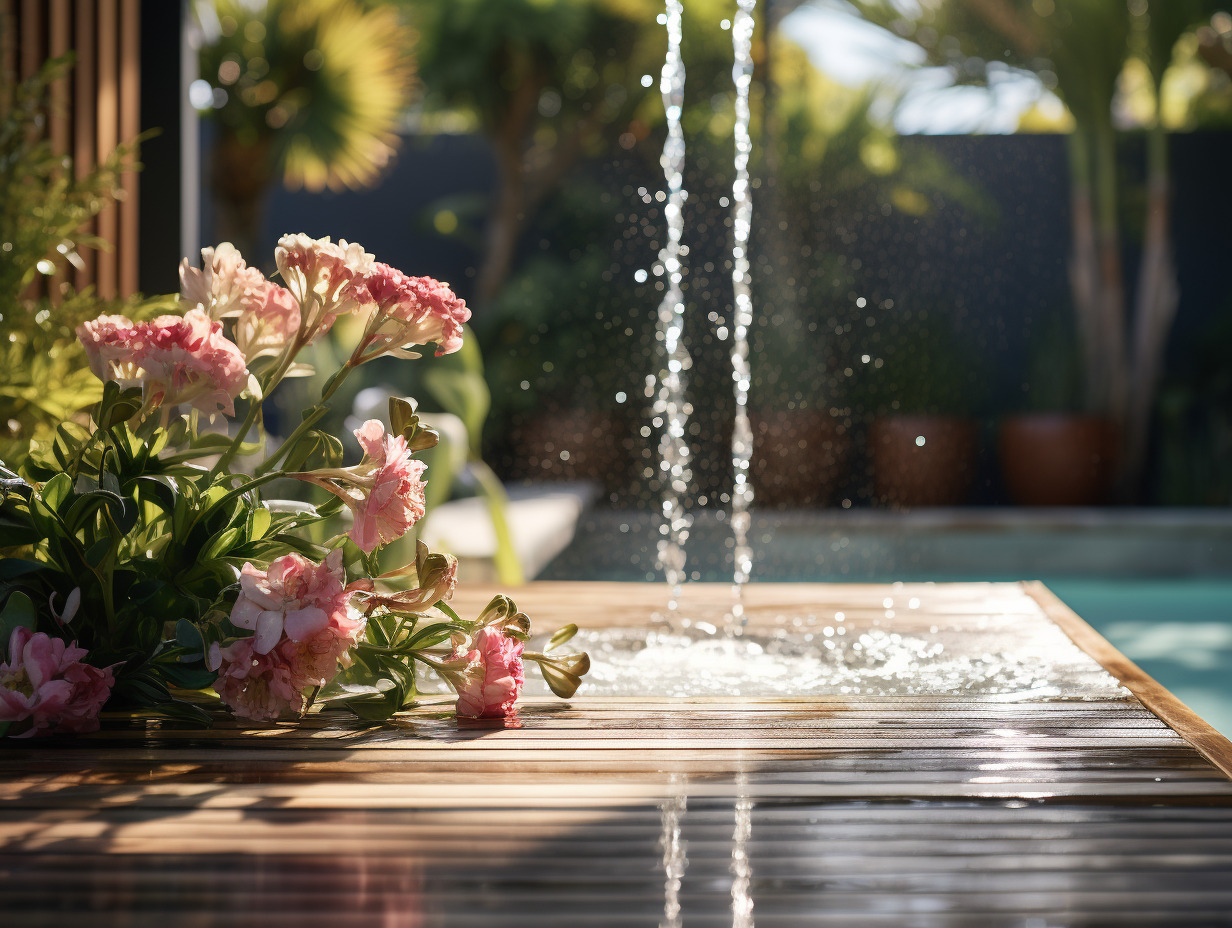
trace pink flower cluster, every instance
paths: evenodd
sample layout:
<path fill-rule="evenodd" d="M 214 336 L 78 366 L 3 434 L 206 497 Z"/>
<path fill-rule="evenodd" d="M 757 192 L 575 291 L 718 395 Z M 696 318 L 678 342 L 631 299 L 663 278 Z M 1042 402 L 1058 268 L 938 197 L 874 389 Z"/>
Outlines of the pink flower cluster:
<path fill-rule="evenodd" d="M 436 356 L 457 352 L 463 345 L 463 326 L 472 317 L 469 308 L 447 285 L 429 277 L 411 277 L 385 264 L 375 262 L 366 275 L 352 287 L 358 303 L 374 305 L 374 310 L 365 338 L 357 350 L 365 360 L 412 345 L 437 344 Z"/>
<path fill-rule="evenodd" d="M 335 244 L 329 238 L 315 239 L 301 233 L 281 237 L 276 246 L 275 261 L 286 285 L 298 302 L 305 319 L 305 343 L 309 342 L 332 327 L 338 316 L 354 311 L 359 305 L 354 292 L 354 282 L 363 278 L 373 261 L 373 255 L 365 252 L 362 246 L 342 240 Z"/>
<path fill-rule="evenodd" d="M 361 462 L 353 467 L 325 469 L 294 475 L 300 479 L 319 485 L 341 498 L 352 511 L 354 518 L 350 536 L 357 546 L 369 553 L 377 547 L 402 537 L 426 512 L 425 487 L 422 478 L 426 465 L 412 458 L 404 437 L 387 433 L 383 423 L 376 419 L 367 421 L 354 433 L 365 453 Z"/>
<path fill-rule="evenodd" d="M 485 626 L 477 632 L 469 649 L 457 648 L 450 656 L 451 661 L 467 659 L 469 663 L 460 681 L 455 683 L 458 694 L 456 712 L 460 717 L 479 718 L 499 718 L 513 716 L 524 681 L 523 642 L 505 636 L 503 629 L 497 626 Z"/>
<path fill-rule="evenodd" d="M 336 674 L 339 662 L 357 642 L 364 626 L 363 618 L 349 610 L 349 600 L 358 585 L 347 586 L 339 549 L 318 565 L 295 553 L 275 559 L 265 571 L 246 563 L 241 574 L 241 592 L 231 612 L 231 622 L 237 627 L 256 631 L 253 637 L 241 639 L 224 648 L 213 645 L 208 664 L 221 672 L 213 687 L 237 714 L 254 720 L 275 719 L 286 713 L 303 712 L 305 689 L 326 684 Z"/>
<path fill-rule="evenodd" d="M 60 639 L 19 627 L 13 631 L 9 644 L 8 662 L 0 665 L 0 722 L 19 722 L 30 720 L 33 726 L 19 737 L 26 737 L 57 732 L 84 733 L 99 729 L 98 716 L 114 685 L 113 668 L 99 668 L 82 662 L 88 651 Z"/>
<path fill-rule="evenodd" d="M 143 384 L 148 401 L 154 404 L 176 405 L 187 402 L 203 412 L 234 414 L 234 400 L 247 387 L 248 373 L 244 357 L 238 348 L 222 334 L 222 324 L 211 319 L 204 310 L 195 307 L 183 316 L 162 315 L 150 322 L 135 324 L 123 316 L 103 316 L 78 326 L 77 333 L 85 349 L 91 370 L 101 379 Z"/>

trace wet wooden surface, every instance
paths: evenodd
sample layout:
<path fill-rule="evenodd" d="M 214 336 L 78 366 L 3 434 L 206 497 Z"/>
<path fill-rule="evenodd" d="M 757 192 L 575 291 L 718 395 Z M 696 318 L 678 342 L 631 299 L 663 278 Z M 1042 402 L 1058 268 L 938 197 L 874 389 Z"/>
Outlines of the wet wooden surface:
<path fill-rule="evenodd" d="M 920 587 L 755 585 L 749 596 L 754 626 L 796 610 L 843 611 L 851 622 L 886 621 L 885 599 L 920 601 L 892 617 L 894 628 L 971 627 L 973 640 L 992 616 L 1011 616 L 1025 635 L 1053 633 L 1053 621 L 1130 688 L 1111 699 L 1014 701 L 967 695 L 741 699 L 591 698 L 527 700 L 516 728 L 457 723 L 433 700 L 389 726 L 329 716 L 253 731 L 228 722 L 207 733 L 113 723 L 96 736 L 36 744 L 9 741 L 0 750 L 0 905 L 4 925 L 584 926 L 729 925 L 1039 926 L 1232 925 L 1232 781 L 1232 747 L 1037 586 L 964 584 Z M 661 587 L 617 584 L 531 584 L 514 597 L 539 623 L 640 624 L 661 604 Z M 458 596 L 462 614 L 479 609 L 491 591 L 474 589 Z M 726 588 L 698 587 L 690 594 L 719 600 Z"/>

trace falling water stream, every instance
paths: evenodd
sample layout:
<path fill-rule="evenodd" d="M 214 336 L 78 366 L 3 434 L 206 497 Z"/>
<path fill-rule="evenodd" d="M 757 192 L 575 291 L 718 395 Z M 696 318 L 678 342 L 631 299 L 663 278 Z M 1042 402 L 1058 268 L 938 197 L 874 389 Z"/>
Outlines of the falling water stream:
<path fill-rule="evenodd" d="M 668 134 L 660 160 L 668 190 L 666 206 L 667 236 L 659 257 L 668 285 L 659 307 L 657 337 L 663 344 L 666 365 L 659 375 L 659 387 L 653 409 L 660 431 L 659 449 L 663 520 L 657 553 L 669 587 L 669 612 L 675 613 L 686 574 L 686 548 L 692 518 L 686 508 L 686 495 L 692 478 L 687 430 L 690 409 L 686 394 L 687 373 L 692 363 L 684 338 L 685 304 L 682 290 L 683 270 L 682 261 L 683 209 L 688 194 L 683 188 L 683 172 L 686 147 L 681 124 L 684 96 L 685 72 L 681 52 L 683 6 L 681 0 L 666 0 L 667 54 L 659 82 L 668 124 Z"/>
<path fill-rule="evenodd" d="M 657 554 L 670 588 L 669 622 L 656 625 L 648 615 L 647 627 L 582 630 L 575 641 L 593 657 L 583 692 L 613 696 L 789 696 L 865 694 L 917 696 L 961 693 L 1009 700 L 1051 698 L 1063 690 L 1079 698 L 1110 698 L 1119 692 L 1118 683 L 1060 632 L 1023 634 L 1013 616 L 983 618 L 979 630 L 914 624 L 915 634 L 899 634 L 895 610 L 905 608 L 894 594 L 886 598 L 882 608 L 851 618 L 837 611 L 793 611 L 775 617 L 776 624 L 747 634 L 743 594 L 754 560 L 749 542 L 752 438 L 747 406 L 750 381 L 749 330 L 753 318 L 749 255 L 752 209 L 749 173 L 751 50 L 756 0 L 740 0 L 732 23 L 736 98 L 732 265 L 733 315 L 731 362 L 736 408 L 731 451 L 735 485 L 730 504 L 735 558 L 731 599 L 726 609 L 719 603 L 681 605 L 691 520 L 685 503 L 691 480 L 686 383 L 691 363 L 684 331 L 685 309 L 682 256 L 685 142 L 681 126 L 685 75 L 681 51 L 683 0 L 666 0 L 667 55 L 659 80 L 669 129 L 661 160 L 667 186 L 667 237 L 659 256 L 667 286 L 658 313 L 658 332 L 665 358 L 654 397 L 655 428 L 659 428 L 663 520 Z M 929 612 L 927 595 L 907 597 L 905 609 Z M 527 676 L 527 693 L 547 691 Z"/>
<path fill-rule="evenodd" d="M 728 634 L 741 634 L 747 621 L 743 605 L 743 589 L 750 576 L 752 565 L 752 550 L 747 540 L 751 517 L 749 510 L 754 495 L 749 472 L 753 440 L 747 405 L 751 377 L 748 336 L 753 317 L 748 249 L 751 229 L 752 203 L 748 167 L 751 151 L 749 95 L 753 69 L 751 51 L 756 0 L 738 0 L 738 8 L 732 24 L 734 57 L 733 78 L 736 90 L 734 139 L 735 143 L 733 202 L 732 282 L 733 286 L 733 343 L 731 358 L 735 403 L 732 445 L 733 487 L 730 522 L 734 541 L 733 597 L 731 617 L 727 625 Z"/>

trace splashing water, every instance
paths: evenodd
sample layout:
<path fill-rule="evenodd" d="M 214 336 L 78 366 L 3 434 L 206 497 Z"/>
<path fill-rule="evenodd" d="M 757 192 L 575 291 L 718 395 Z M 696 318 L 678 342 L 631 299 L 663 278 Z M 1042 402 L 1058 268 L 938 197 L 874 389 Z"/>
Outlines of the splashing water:
<path fill-rule="evenodd" d="M 736 638 L 714 634 L 723 617 L 723 605 L 690 607 L 691 627 L 681 631 L 628 628 L 582 629 L 571 643 L 590 654 L 593 665 L 580 691 L 581 695 L 670 697 L 903 696 L 983 697 L 1009 701 L 1066 698 L 1113 699 L 1125 696 L 1119 683 L 1056 626 L 1024 622 L 1015 614 L 982 616 L 974 628 L 968 619 L 937 617 L 937 626 L 915 625 L 912 632 L 895 631 L 896 620 L 828 613 L 783 615 L 771 627 L 757 627 Z M 528 673 L 526 693 L 547 693 L 546 686 Z"/>
<path fill-rule="evenodd" d="M 686 549 L 692 518 L 685 508 L 685 497 L 692 478 L 686 429 L 691 411 L 684 388 L 692 360 L 683 339 L 685 305 L 682 290 L 681 240 L 683 233 L 683 208 L 688 194 L 682 187 L 685 145 L 681 124 L 684 95 L 685 72 L 681 52 L 683 6 L 681 0 L 666 0 L 666 22 L 669 44 L 659 83 L 668 122 L 668 134 L 660 160 L 669 192 L 666 205 L 667 237 L 659 257 L 669 284 L 658 310 L 658 338 L 663 344 L 667 366 L 659 373 L 659 388 L 653 408 L 656 422 L 661 428 L 659 447 L 662 487 L 662 536 L 658 543 L 658 559 L 669 586 L 669 611 L 675 613 L 686 576 Z"/>
<path fill-rule="evenodd" d="M 748 538 L 753 490 L 749 474 L 753 437 L 747 407 L 751 376 L 748 336 L 753 317 L 748 250 L 751 229 L 752 205 L 748 167 L 751 151 L 749 94 L 753 68 L 751 50 L 756 0 L 738 0 L 738 8 L 732 24 L 734 58 L 733 75 L 736 91 L 734 136 L 736 177 L 733 186 L 733 223 L 732 278 L 734 299 L 733 318 L 732 375 L 734 383 L 735 411 L 732 442 L 733 488 L 730 519 L 734 543 L 733 597 L 730 620 L 726 623 L 728 634 L 742 634 L 747 619 L 744 614 L 743 588 L 751 573 L 752 551 Z"/>

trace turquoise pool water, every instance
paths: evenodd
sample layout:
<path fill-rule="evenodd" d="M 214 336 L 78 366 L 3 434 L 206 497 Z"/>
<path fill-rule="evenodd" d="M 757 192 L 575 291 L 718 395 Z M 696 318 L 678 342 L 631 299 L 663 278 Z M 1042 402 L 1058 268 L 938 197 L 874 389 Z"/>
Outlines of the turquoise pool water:
<path fill-rule="evenodd" d="M 1060 578 L 1046 581 L 1056 594 L 1137 664 L 1222 733 L 1232 738 L 1232 579 L 1109 580 Z"/>

